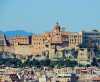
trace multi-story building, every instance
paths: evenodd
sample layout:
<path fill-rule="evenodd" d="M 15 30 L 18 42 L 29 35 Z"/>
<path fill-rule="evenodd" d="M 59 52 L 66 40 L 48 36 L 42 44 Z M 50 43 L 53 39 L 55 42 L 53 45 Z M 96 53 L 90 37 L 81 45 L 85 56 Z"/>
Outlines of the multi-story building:
<path fill-rule="evenodd" d="M 61 31 L 61 28 L 58 23 L 54 26 L 54 27 L 52 31 L 50 32 L 46 32 L 40 35 L 34 35 L 33 34 L 32 39 L 33 52 L 34 54 L 38 54 L 38 55 L 42 53 L 46 53 L 44 55 L 50 54 L 54 54 L 52 55 L 56 54 L 57 51 L 62 48 L 68 47 L 68 34 L 70 33 Z"/>
<path fill-rule="evenodd" d="M 99 47 L 100 49 L 100 32 L 98 30 L 94 30 L 92 31 L 84 31 L 82 32 L 83 36 L 83 44 L 81 44 L 85 47 Z"/>
<path fill-rule="evenodd" d="M 0 46 L 5 46 L 6 44 L 5 37 L 4 33 L 0 33 Z"/>
<path fill-rule="evenodd" d="M 31 48 L 30 41 L 31 43 L 31 37 L 29 36 L 16 36 L 14 37 L 7 38 L 7 42 L 8 42 L 10 46 L 5 46 L 5 51 L 8 52 L 15 54 L 18 56 L 20 55 L 25 56 L 31 55 L 32 54 L 31 51 L 32 53 Z"/>
<path fill-rule="evenodd" d="M 0 32 L 0 52 L 3 52 L 4 50 L 4 46 L 8 45 L 6 43 L 6 37 L 4 33 Z"/>
<path fill-rule="evenodd" d="M 82 32 L 77 32 L 79 33 L 75 32 L 71 32 L 69 35 L 69 48 L 74 48 L 82 44 Z"/>
<path fill-rule="evenodd" d="M 15 44 L 20 45 L 28 45 L 29 43 L 29 37 L 27 36 L 17 36 L 12 39 L 14 45 L 17 45 Z"/>
<path fill-rule="evenodd" d="M 52 58 L 53 56 L 57 57 L 55 56 L 59 56 L 61 57 L 64 52 L 62 52 L 68 48 L 74 48 L 78 46 L 79 47 L 80 45 L 87 48 L 87 47 L 91 47 L 95 46 L 100 47 L 100 32 L 95 30 L 90 32 L 84 32 L 86 31 L 78 32 L 67 32 L 63 31 L 61 26 L 57 23 L 53 28 L 51 32 L 45 32 L 39 35 L 25 36 L 18 36 L 10 38 L 7 38 L 4 34 L 0 34 L 0 46 L 3 46 L 1 47 L 0 48 L 1 50 L 5 50 L 4 51 L 13 53 L 18 54 L 25 56 L 29 55 L 42 56 L 40 55 L 48 56 Z"/>
<path fill-rule="evenodd" d="M 32 53 L 35 55 L 43 55 L 41 54 L 45 55 L 46 54 L 42 54 L 46 51 L 46 48 L 50 45 L 46 46 L 45 43 L 45 37 L 42 35 L 32 35 Z"/>
<path fill-rule="evenodd" d="M 78 53 L 77 60 L 79 64 L 84 64 L 82 65 L 90 64 L 91 63 L 90 59 L 91 57 L 90 53 L 87 48 L 80 48 L 78 51 Z"/>

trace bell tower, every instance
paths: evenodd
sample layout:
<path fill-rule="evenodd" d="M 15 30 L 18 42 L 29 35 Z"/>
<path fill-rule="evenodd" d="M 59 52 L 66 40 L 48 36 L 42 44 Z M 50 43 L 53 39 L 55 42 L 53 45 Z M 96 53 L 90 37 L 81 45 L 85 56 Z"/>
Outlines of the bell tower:
<path fill-rule="evenodd" d="M 61 30 L 61 28 L 58 22 L 56 22 L 56 24 L 53 29 L 53 32 L 60 32 Z"/>
<path fill-rule="evenodd" d="M 59 44 L 57 43 L 62 43 L 62 42 L 61 29 L 61 28 L 58 22 L 57 22 L 53 29 L 52 34 L 52 43 Z"/>

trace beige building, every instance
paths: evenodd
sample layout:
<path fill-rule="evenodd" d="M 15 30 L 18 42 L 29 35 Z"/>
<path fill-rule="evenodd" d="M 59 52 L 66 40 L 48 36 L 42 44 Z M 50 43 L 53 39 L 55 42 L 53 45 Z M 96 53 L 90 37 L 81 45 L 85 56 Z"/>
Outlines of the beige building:
<path fill-rule="evenodd" d="M 83 64 L 86 65 L 86 64 L 90 64 L 90 54 L 87 48 L 80 48 L 78 51 L 78 53 L 77 60 L 79 64 Z"/>
<path fill-rule="evenodd" d="M 25 56 L 29 55 L 38 56 L 48 56 L 50 58 L 57 57 L 61 57 L 63 54 L 63 50 L 70 48 L 74 48 L 78 47 L 83 44 L 84 40 L 85 40 L 86 43 L 87 39 L 88 38 L 84 38 L 88 36 L 87 35 L 90 37 L 92 37 L 92 35 L 93 34 L 93 37 L 95 37 L 94 31 L 93 33 L 91 35 L 84 32 L 85 33 L 81 32 L 67 32 L 63 31 L 61 26 L 57 23 L 53 28 L 51 31 L 52 32 L 45 32 L 41 34 L 37 35 L 27 36 L 18 36 L 11 38 L 10 38 L 7 40 L 5 36 L 5 35 L 0 34 L 0 51 L 10 52 L 13 53 Z M 99 44 L 99 33 L 95 32 L 97 36 L 96 42 Z M 9 47 L 8 45 L 9 43 Z M 80 55 L 80 52 L 79 53 Z"/>
<path fill-rule="evenodd" d="M 66 76 L 55 77 L 51 78 L 51 81 L 49 82 L 77 82 L 78 81 L 78 77 L 75 75 L 70 74 L 66 74 Z"/>
<path fill-rule="evenodd" d="M 74 48 L 80 45 L 81 43 L 82 45 L 82 32 L 77 33 L 79 32 L 73 32 L 69 34 L 69 48 Z"/>
<path fill-rule="evenodd" d="M 32 38 L 32 53 L 35 55 L 41 55 L 46 51 L 46 47 L 47 49 L 49 45 L 47 47 L 45 44 L 45 37 L 41 35 L 33 35 Z"/>
<path fill-rule="evenodd" d="M 20 55 L 24 56 L 28 56 L 33 54 L 32 51 L 32 46 L 30 45 L 16 45 L 14 48 L 14 53 L 20 56 Z"/>
<path fill-rule="evenodd" d="M 14 37 L 10 40 L 13 45 L 19 45 L 23 44 L 24 45 L 28 45 L 29 43 L 29 37 L 27 36 L 17 36 L 15 37 Z"/>
<path fill-rule="evenodd" d="M 45 75 L 41 75 L 43 76 L 39 77 L 39 82 L 47 82 L 47 77 Z"/>
<path fill-rule="evenodd" d="M 7 51 L 17 54 L 25 56 L 28 55 L 41 56 L 41 55 L 50 57 L 51 58 L 55 56 L 55 57 L 59 57 L 57 56 L 61 57 L 63 53 L 62 54 L 62 50 L 65 48 L 69 48 L 70 47 L 72 48 L 80 44 L 82 40 L 81 37 L 82 36 L 81 33 L 73 33 L 62 31 L 62 29 L 58 23 L 53 27 L 53 28 L 51 32 L 46 32 L 39 35 L 25 36 L 18 36 L 8 39 L 8 41 L 10 45 L 9 47 L 5 47 L 4 50 Z M 1 50 L 3 49 L 2 47 Z"/>
<path fill-rule="evenodd" d="M 54 26 L 54 27 L 52 31 L 50 32 L 46 32 L 40 35 L 32 35 L 32 42 L 33 50 L 32 50 L 34 54 L 40 55 L 40 54 L 44 55 L 48 55 L 49 53 L 49 57 L 52 57 L 56 52 L 56 50 L 58 50 L 61 48 L 67 47 L 68 45 L 68 34 L 70 33 L 66 32 L 62 32 L 61 29 L 61 28 L 58 23 Z M 59 54 L 61 53 L 58 51 L 58 55 Z"/>
<path fill-rule="evenodd" d="M 58 77 L 56 78 L 51 78 L 51 81 L 49 82 L 70 82 L 70 78 L 64 77 Z"/>

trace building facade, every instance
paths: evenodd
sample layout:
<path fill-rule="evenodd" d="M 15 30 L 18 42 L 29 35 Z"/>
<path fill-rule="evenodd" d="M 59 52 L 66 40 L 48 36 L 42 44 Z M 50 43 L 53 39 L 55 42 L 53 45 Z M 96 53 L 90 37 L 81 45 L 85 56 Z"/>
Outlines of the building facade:
<path fill-rule="evenodd" d="M 84 32 L 86 31 L 78 32 L 67 32 L 63 31 L 61 26 L 57 23 L 53 28 L 51 31 L 52 32 L 45 32 L 39 35 L 34 35 L 34 34 L 30 36 L 18 36 L 12 37 L 8 39 L 7 38 L 5 35 L 0 34 L 0 47 L 1 51 L 4 51 L 13 53 L 25 56 L 29 55 L 38 56 L 47 56 L 52 58 L 53 56 L 57 57 L 57 56 L 61 57 L 64 53 L 63 54 L 63 50 L 71 48 L 71 49 L 76 47 L 80 47 L 80 45 L 84 48 L 92 47 L 96 47 L 95 46 L 100 48 L 100 32 L 95 30 L 90 32 Z"/>
<path fill-rule="evenodd" d="M 82 32 L 76 33 L 78 32 L 71 32 L 69 35 L 69 48 L 74 48 L 82 44 L 82 39 L 83 41 L 82 36 Z"/>
<path fill-rule="evenodd" d="M 84 31 L 82 32 L 83 36 L 83 46 L 86 47 L 91 47 L 89 48 L 95 47 L 99 47 L 100 49 L 100 32 L 97 30 L 93 30 L 91 31 Z"/>
<path fill-rule="evenodd" d="M 77 59 L 78 63 L 84 65 L 92 63 L 90 61 L 91 56 L 90 53 L 87 48 L 81 48 L 78 50 L 78 54 Z"/>

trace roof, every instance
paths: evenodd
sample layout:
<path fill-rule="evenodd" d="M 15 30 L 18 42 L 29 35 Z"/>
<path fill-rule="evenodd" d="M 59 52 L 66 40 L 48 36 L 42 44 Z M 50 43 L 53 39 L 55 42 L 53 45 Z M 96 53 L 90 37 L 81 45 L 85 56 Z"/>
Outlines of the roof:
<path fill-rule="evenodd" d="M 95 81 L 100 81 L 100 76 L 96 77 L 93 77 L 92 80 Z"/>

